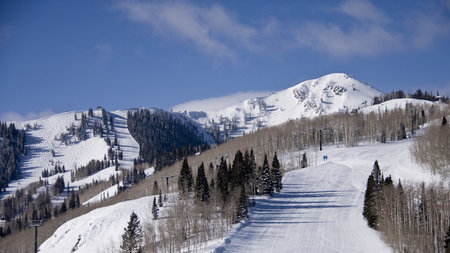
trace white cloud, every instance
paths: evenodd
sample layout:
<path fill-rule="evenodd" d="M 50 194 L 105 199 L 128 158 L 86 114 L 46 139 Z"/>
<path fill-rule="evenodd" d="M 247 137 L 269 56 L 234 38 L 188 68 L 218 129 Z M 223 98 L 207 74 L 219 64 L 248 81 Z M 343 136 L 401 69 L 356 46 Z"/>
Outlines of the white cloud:
<path fill-rule="evenodd" d="M 275 17 L 267 17 L 263 20 L 257 20 L 259 26 L 242 23 L 235 13 L 217 4 L 195 4 L 185 1 L 159 1 L 145 2 L 124 0 L 116 3 L 115 8 L 125 14 L 126 18 L 131 21 L 148 27 L 157 34 L 172 39 L 182 39 L 194 44 L 200 52 L 216 58 L 230 60 L 235 63 L 239 58 L 239 50 L 245 50 L 258 54 L 274 55 L 272 52 L 293 51 L 302 48 L 308 50 L 312 49 L 335 57 L 346 58 L 357 56 L 370 56 L 402 50 L 415 50 L 419 48 L 429 47 L 441 37 L 449 35 L 450 25 L 449 18 L 440 11 L 432 8 L 416 11 L 409 10 L 402 16 L 389 16 L 387 12 L 379 8 L 369 0 L 344 0 L 337 3 L 332 9 L 331 13 L 323 13 L 331 17 L 325 17 L 327 21 L 318 21 L 322 18 L 305 20 L 300 19 L 291 23 L 281 22 Z M 344 17 L 333 23 L 334 18 L 339 15 Z M 409 25 L 405 17 L 411 17 Z M 450 0 L 439 0 L 445 3 Z"/>
<path fill-rule="evenodd" d="M 235 61 L 237 58 L 235 50 L 240 47 L 251 48 L 256 45 L 253 41 L 255 37 L 258 33 L 256 29 L 239 22 L 236 17 L 228 12 L 223 7 L 216 5 L 209 7 L 198 6 L 184 2 L 161 2 L 157 3 L 126 1 L 117 3 L 116 8 L 126 13 L 128 19 L 134 22 L 150 26 L 153 30 L 165 35 L 172 34 L 192 42 L 202 51 L 208 54 L 216 57 L 229 59 Z"/>
<path fill-rule="evenodd" d="M 305 24 L 296 31 L 296 40 L 300 46 L 312 48 L 318 51 L 321 51 L 334 56 L 343 57 L 347 57 L 357 55 L 372 55 L 396 49 L 400 47 L 402 38 L 400 36 L 390 32 L 378 25 L 367 25 L 355 27 L 346 30 L 335 24 L 326 24 L 315 22 L 310 22 Z"/>
<path fill-rule="evenodd" d="M 427 47 L 431 45 L 437 38 L 449 35 L 450 31 L 450 20 L 443 18 L 439 13 L 417 13 L 413 18 L 408 21 L 410 28 L 413 32 L 411 41 L 412 41 L 414 46 L 421 48 Z"/>
<path fill-rule="evenodd" d="M 200 111 L 205 110 L 212 111 L 226 108 L 237 104 L 247 99 L 252 98 L 266 96 L 270 94 L 270 91 L 252 91 L 248 92 L 240 92 L 233 94 L 221 97 L 216 97 L 204 99 L 190 101 L 180 104 L 176 105 L 171 108 L 174 111 L 182 111 L 180 112 L 189 111 Z"/>
<path fill-rule="evenodd" d="M 48 116 L 55 114 L 52 110 L 44 110 L 40 112 L 31 112 L 22 114 L 14 111 L 7 112 L 0 114 L 0 121 L 5 121 L 9 122 L 14 121 L 24 121 L 36 119 Z"/>
<path fill-rule="evenodd" d="M 338 6 L 337 11 L 352 17 L 361 21 L 368 21 L 379 24 L 381 23 L 385 23 L 390 20 L 384 13 L 373 5 L 370 1 L 364 0 L 345 0 Z"/>

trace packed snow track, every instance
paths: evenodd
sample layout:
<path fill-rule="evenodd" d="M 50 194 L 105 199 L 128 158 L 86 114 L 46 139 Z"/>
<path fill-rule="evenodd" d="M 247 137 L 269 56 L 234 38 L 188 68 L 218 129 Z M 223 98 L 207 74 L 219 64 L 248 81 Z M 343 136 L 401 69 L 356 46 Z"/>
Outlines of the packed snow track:
<path fill-rule="evenodd" d="M 379 234 L 368 227 L 362 215 L 362 205 L 365 191 L 352 184 L 354 176 L 360 178 L 359 172 L 348 166 L 332 162 L 328 162 L 321 165 L 300 170 L 293 171 L 286 174 L 283 181 L 283 190 L 279 193 L 275 193 L 272 198 L 256 200 L 256 205 L 251 210 L 250 218 L 227 239 L 223 245 L 215 250 L 215 252 L 349 252 L 391 252 L 390 248 L 381 240 Z"/>

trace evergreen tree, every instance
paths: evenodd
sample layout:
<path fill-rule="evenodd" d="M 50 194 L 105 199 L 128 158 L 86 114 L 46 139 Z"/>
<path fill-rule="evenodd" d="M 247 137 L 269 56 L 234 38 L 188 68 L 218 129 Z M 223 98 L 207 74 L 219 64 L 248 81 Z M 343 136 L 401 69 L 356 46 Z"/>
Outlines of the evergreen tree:
<path fill-rule="evenodd" d="M 248 215 L 248 196 L 245 190 L 245 187 L 241 186 L 240 196 L 238 202 L 236 206 L 235 218 L 234 223 L 237 223 L 241 221 L 246 219 Z"/>
<path fill-rule="evenodd" d="M 376 227 L 377 221 L 377 217 L 375 209 L 376 208 L 375 203 L 375 192 L 376 184 L 373 176 L 371 174 L 368 178 L 364 200 L 363 215 L 367 221 L 369 226 L 373 228 Z"/>
<path fill-rule="evenodd" d="M 65 213 L 67 211 L 67 207 L 65 203 L 65 201 L 63 201 L 63 202 L 60 209 L 59 213 Z M 33 219 L 35 219 L 34 217 Z"/>
<path fill-rule="evenodd" d="M 277 192 L 280 192 L 282 188 L 282 175 L 280 167 L 280 164 L 278 159 L 276 153 L 275 153 L 272 164 L 272 168 L 271 172 L 273 183 L 274 190 Z"/>
<path fill-rule="evenodd" d="M 152 209 L 153 219 L 156 220 L 158 219 L 158 215 L 159 209 L 156 201 L 156 197 L 154 197 Z"/>
<path fill-rule="evenodd" d="M 217 173 L 217 189 L 224 203 L 228 200 L 229 192 L 228 183 L 229 177 L 228 175 L 227 164 L 223 157 L 222 156 L 221 160 Z"/>
<path fill-rule="evenodd" d="M 405 126 L 402 122 L 400 125 L 399 134 L 398 132 L 398 137 L 397 139 L 399 140 L 406 139 L 406 131 Z"/>
<path fill-rule="evenodd" d="M 271 195 L 273 192 L 273 184 L 272 175 L 271 175 L 267 157 L 267 156 L 265 153 L 262 171 L 262 173 L 260 177 L 260 181 L 263 188 L 262 187 L 263 194 L 267 194 Z"/>
<path fill-rule="evenodd" d="M 245 175 L 244 168 L 244 160 L 242 152 L 239 150 L 238 150 L 235 155 L 233 162 L 231 173 L 231 184 L 233 187 L 233 188 L 238 186 L 241 185 L 244 179 L 244 173 Z"/>
<path fill-rule="evenodd" d="M 191 168 L 189 167 L 187 158 L 185 158 L 183 162 L 182 167 L 180 171 L 180 174 L 178 182 L 179 188 L 183 193 L 190 192 L 192 191 L 192 187 L 194 182 L 193 179 Z"/>
<path fill-rule="evenodd" d="M 301 168 L 306 168 L 308 166 L 306 152 L 304 152 L 302 156 L 301 164 Z"/>
<path fill-rule="evenodd" d="M 204 165 L 203 163 L 198 167 L 197 174 L 197 175 L 195 187 L 196 198 L 202 202 L 205 202 L 209 200 L 210 196 L 208 181 L 207 180 L 204 169 Z"/>
<path fill-rule="evenodd" d="M 162 192 L 160 189 L 158 200 L 159 207 L 163 207 L 163 205 Z"/>
<path fill-rule="evenodd" d="M 122 236 L 122 245 L 120 246 L 123 251 L 128 253 L 139 252 L 141 251 L 141 244 L 143 240 L 143 231 L 138 217 L 134 211 L 133 211 L 131 215 L 130 216 L 130 220 L 126 228 L 124 228 L 124 233 Z"/>

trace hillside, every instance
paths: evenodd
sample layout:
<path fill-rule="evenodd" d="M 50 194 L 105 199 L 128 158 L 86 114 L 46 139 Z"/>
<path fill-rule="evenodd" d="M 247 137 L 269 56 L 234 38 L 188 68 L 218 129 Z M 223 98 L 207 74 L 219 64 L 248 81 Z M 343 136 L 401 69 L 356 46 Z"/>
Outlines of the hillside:
<path fill-rule="evenodd" d="M 93 111 L 93 116 L 88 118 L 89 126 L 86 131 L 86 138 L 83 140 L 79 140 L 74 136 L 69 133 L 71 128 L 79 127 L 82 113 L 87 114 L 87 111 L 68 112 L 54 115 L 40 119 L 15 123 L 18 128 L 28 129 L 26 135 L 27 154 L 21 158 L 20 168 L 21 168 L 22 177 L 18 180 L 11 182 L 2 197 L 7 196 L 17 190 L 27 186 L 29 183 L 38 181 L 41 177 L 44 170 L 51 170 L 56 166 L 65 167 L 65 173 L 60 173 L 56 175 L 48 177 L 49 184 L 53 184 L 58 176 L 63 175 L 66 182 L 71 182 L 71 172 L 82 166 L 86 166 L 91 159 L 99 160 L 103 160 L 108 153 L 108 146 L 104 139 L 98 135 L 93 136 L 92 124 L 102 120 L 102 113 L 100 109 Z M 131 136 L 128 130 L 126 116 L 127 111 L 106 112 L 113 120 L 118 142 L 123 153 L 123 158 L 120 162 L 120 166 L 124 168 L 131 168 L 133 161 L 139 154 L 139 147 L 137 143 Z M 110 167 L 105 170 L 111 172 L 106 174 L 104 171 L 100 177 L 94 177 L 70 183 L 72 187 L 80 186 L 87 182 L 92 182 L 93 178 L 97 180 L 107 180 L 114 172 L 114 167 Z M 114 139 L 114 134 L 110 133 L 110 139 Z M 64 135 L 67 140 L 60 139 Z"/>
<path fill-rule="evenodd" d="M 305 117 L 310 118 L 338 112 L 350 112 L 355 109 L 360 109 L 372 105 L 374 97 L 383 93 L 358 80 L 345 74 L 336 73 L 331 74 L 315 79 L 305 81 L 287 89 L 262 97 L 249 98 L 238 104 L 229 107 L 216 110 L 209 110 L 209 104 L 214 102 L 210 100 L 204 106 L 201 111 L 188 111 L 186 112 L 191 118 L 200 123 L 212 132 L 216 132 L 218 127 L 222 133 L 222 138 L 237 136 L 254 131 L 262 127 L 278 125 L 291 120 Z M 183 112 L 185 109 L 176 105 L 172 110 Z"/>
<path fill-rule="evenodd" d="M 275 252 L 288 252 L 293 250 L 323 252 L 330 248 L 348 252 L 386 252 L 390 249 L 380 238 L 378 234 L 367 226 L 361 214 L 366 180 L 374 162 L 377 158 L 386 175 L 391 174 L 395 182 L 401 178 L 403 182 L 415 183 L 422 181 L 430 183 L 440 179 L 411 161 L 409 149 L 413 139 L 403 141 L 384 144 L 363 145 L 359 147 L 349 148 L 326 147 L 320 154 L 329 156 L 327 163 L 318 158 L 317 164 L 302 170 L 287 172 L 283 180 L 284 188 L 281 192 L 268 199 L 264 198 L 256 200 L 256 206 L 251 211 L 250 218 L 221 240 L 212 241 L 202 252 Z M 77 252 L 89 252 L 93 249 L 107 249 L 114 252 L 119 249 L 121 235 L 131 212 L 138 212 L 142 224 L 153 224 L 149 211 L 152 197 L 142 198 L 99 209 L 67 222 L 58 229 L 51 238 L 41 245 L 40 250 L 47 252 L 68 252 L 80 241 Z M 290 164 L 291 159 L 299 154 L 288 154 L 280 157 L 283 164 Z M 309 160 L 314 162 L 314 153 L 310 153 Z"/>

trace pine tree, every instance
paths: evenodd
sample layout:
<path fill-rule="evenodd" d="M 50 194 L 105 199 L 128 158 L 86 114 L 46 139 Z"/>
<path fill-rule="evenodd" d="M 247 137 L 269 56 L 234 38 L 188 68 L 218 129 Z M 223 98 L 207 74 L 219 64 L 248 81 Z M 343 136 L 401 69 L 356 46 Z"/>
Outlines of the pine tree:
<path fill-rule="evenodd" d="M 280 192 L 282 188 L 282 174 L 280 168 L 280 164 L 278 159 L 276 153 L 275 153 L 272 164 L 272 168 L 271 173 L 273 182 L 273 186 L 276 192 Z"/>
<path fill-rule="evenodd" d="M 61 213 L 65 213 L 67 211 L 67 207 L 65 203 L 65 202 L 64 200 L 62 204 L 59 212 Z"/>
<path fill-rule="evenodd" d="M 197 175 L 195 187 L 196 198 L 202 202 L 205 202 L 209 200 L 210 196 L 208 181 L 207 180 L 204 169 L 204 165 L 203 163 L 198 167 L 197 174 Z"/>
<path fill-rule="evenodd" d="M 227 163 L 222 156 L 221 160 L 217 173 L 217 189 L 224 203 L 228 200 L 229 192 L 228 183 L 229 179 L 227 167 Z"/>
<path fill-rule="evenodd" d="M 181 170 L 180 169 L 180 174 L 178 182 L 179 188 L 183 193 L 190 192 L 192 191 L 192 187 L 194 182 L 191 170 L 191 168 L 189 167 L 187 158 L 185 158 L 183 162 Z"/>
<path fill-rule="evenodd" d="M 260 181 L 263 188 L 262 187 L 263 194 L 267 194 L 271 195 L 273 192 L 273 183 L 272 176 L 270 172 L 269 164 L 268 163 L 267 157 L 266 153 L 264 157 L 263 168 L 262 173 L 260 177 Z"/>
<path fill-rule="evenodd" d="M 130 216 L 130 220 L 126 228 L 124 228 L 124 233 L 122 236 L 122 245 L 120 246 L 123 251 L 128 253 L 139 252 L 141 251 L 141 244 L 143 240 L 143 231 L 138 217 L 134 211 L 133 211 L 131 215 Z"/>
<path fill-rule="evenodd" d="M 152 208 L 153 219 L 156 220 L 158 219 L 158 215 L 159 209 L 156 201 L 156 197 L 154 197 Z"/>
<path fill-rule="evenodd" d="M 159 207 L 163 207 L 163 205 L 162 192 L 160 189 L 158 200 Z"/>
<path fill-rule="evenodd" d="M 375 211 L 375 192 L 376 184 L 373 176 L 371 174 L 368 178 L 364 200 L 363 215 L 366 219 L 368 223 L 369 227 L 375 228 L 374 227 L 376 226 L 377 222 L 377 217 Z"/>
<path fill-rule="evenodd" d="M 245 190 L 245 187 L 241 186 L 240 196 L 238 202 L 236 206 L 235 218 L 234 223 L 237 223 L 241 221 L 246 219 L 248 215 L 248 196 Z"/>
<path fill-rule="evenodd" d="M 231 184 L 233 188 L 239 186 L 243 182 L 244 176 L 244 160 L 242 152 L 239 150 L 238 150 L 235 155 L 233 162 L 231 173 Z"/>
<path fill-rule="evenodd" d="M 301 164 L 301 168 L 306 168 L 308 166 L 306 152 L 304 152 L 302 156 Z"/>

